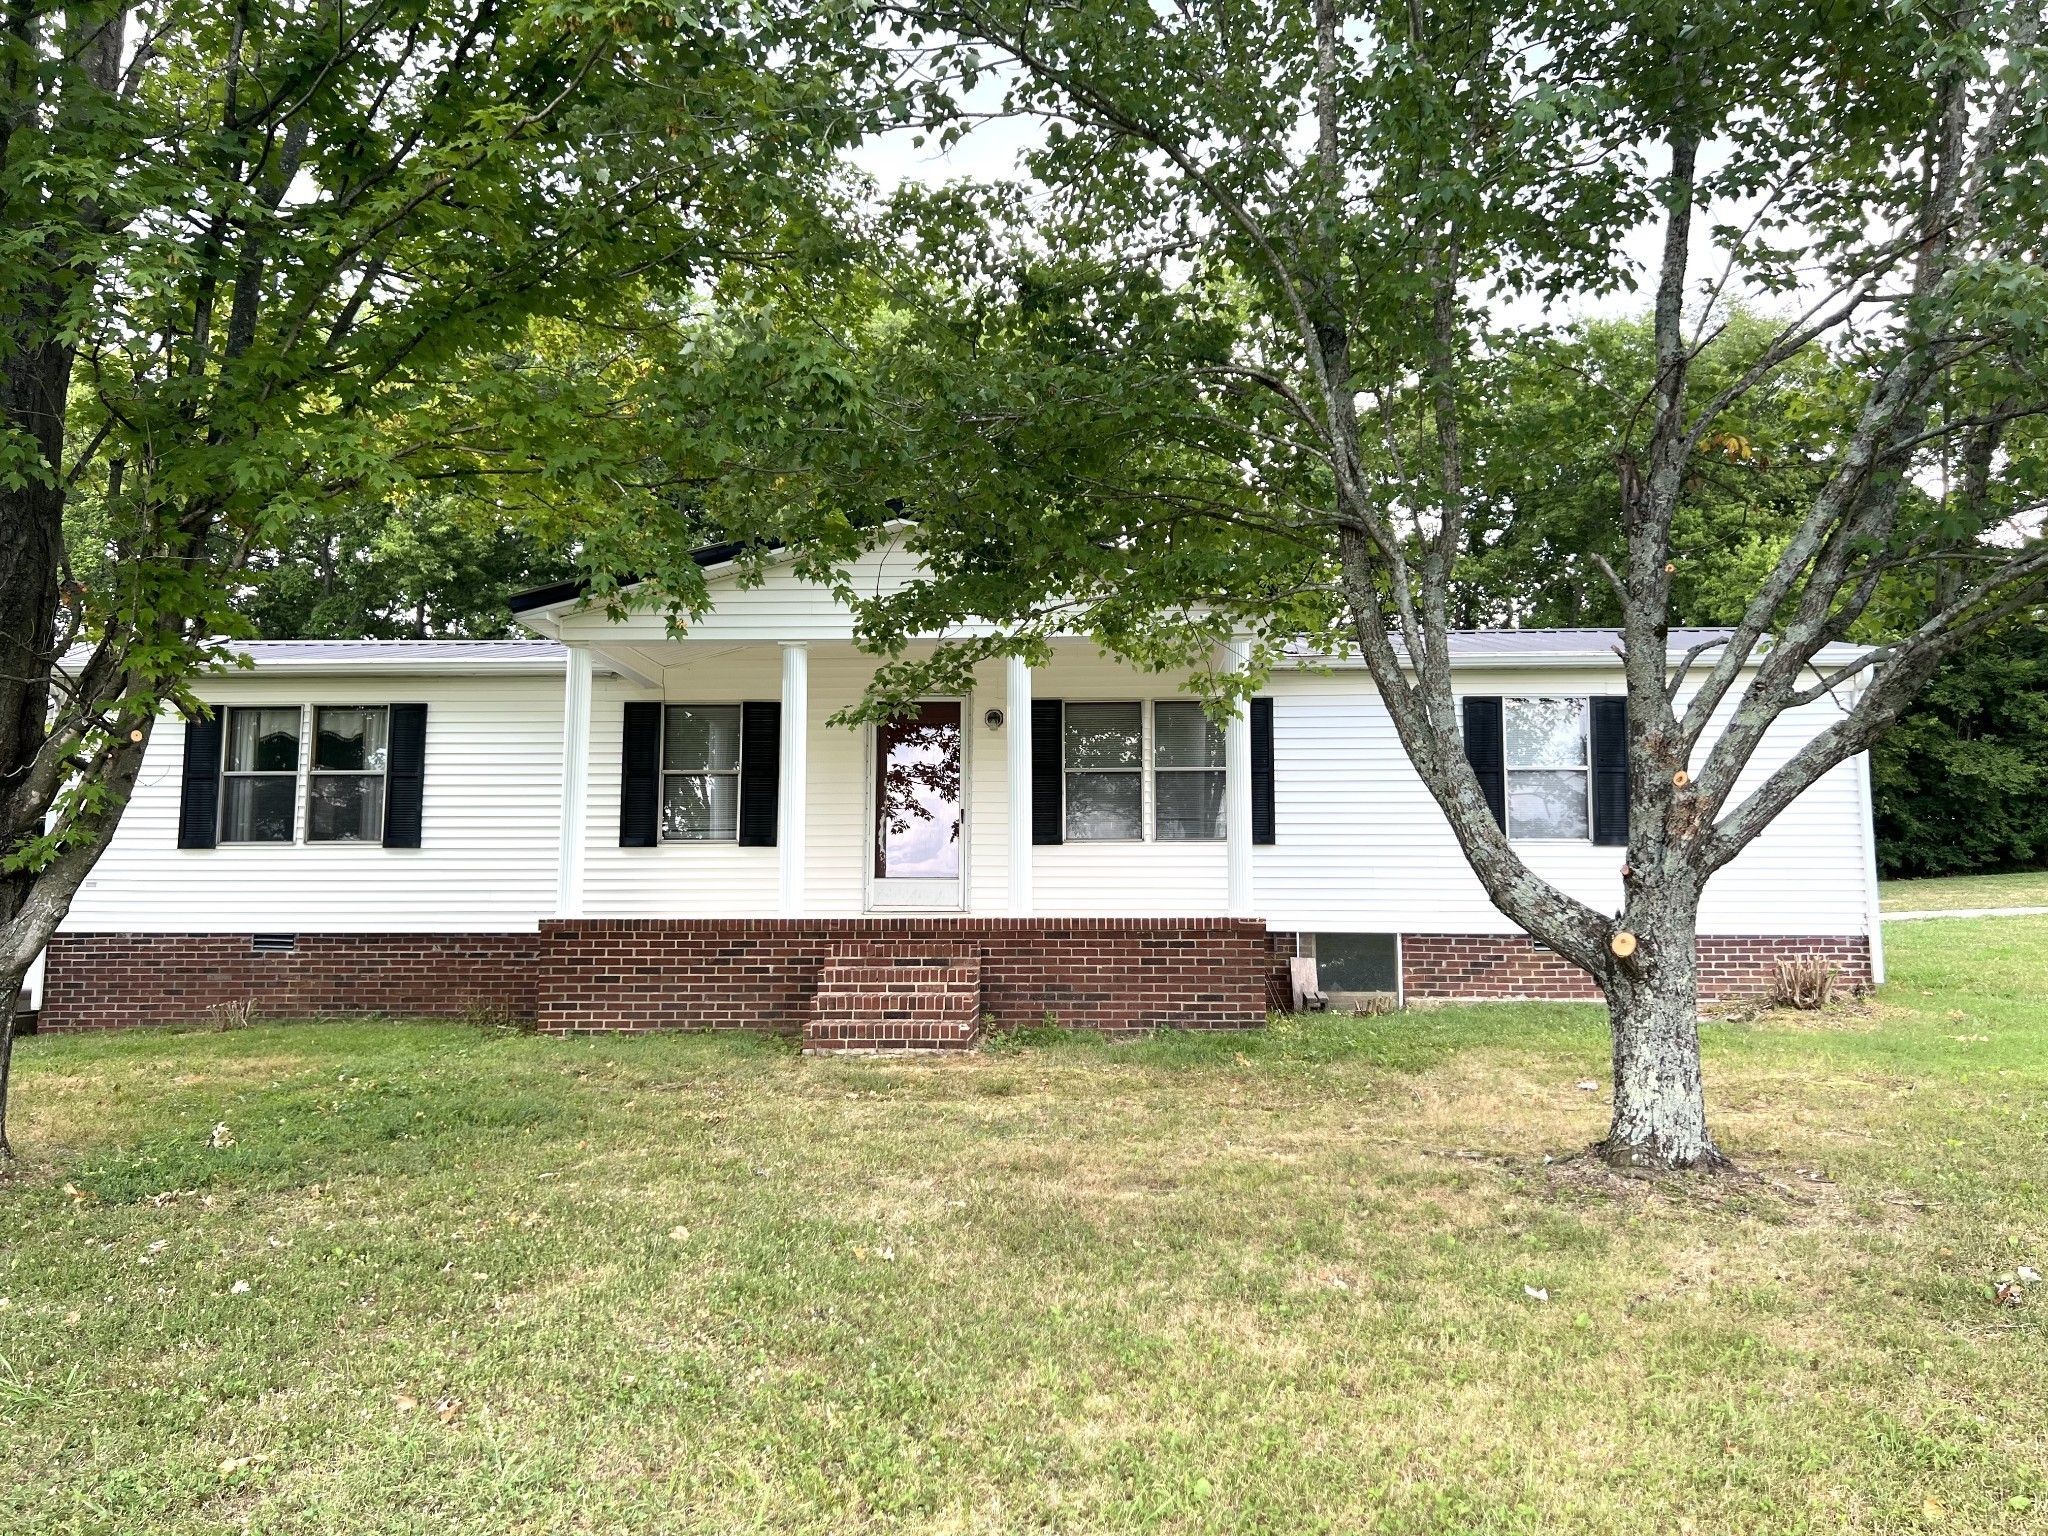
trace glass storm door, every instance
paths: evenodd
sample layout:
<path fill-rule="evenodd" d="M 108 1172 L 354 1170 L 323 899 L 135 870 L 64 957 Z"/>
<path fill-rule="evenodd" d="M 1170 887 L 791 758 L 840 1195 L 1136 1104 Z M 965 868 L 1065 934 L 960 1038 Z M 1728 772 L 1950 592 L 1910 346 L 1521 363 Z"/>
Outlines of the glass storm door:
<path fill-rule="evenodd" d="M 873 858 L 870 883 L 870 906 L 877 909 L 961 910 L 964 906 L 963 743 L 963 705 L 956 700 L 920 703 L 915 714 L 886 721 L 876 726 L 873 789 Z"/>

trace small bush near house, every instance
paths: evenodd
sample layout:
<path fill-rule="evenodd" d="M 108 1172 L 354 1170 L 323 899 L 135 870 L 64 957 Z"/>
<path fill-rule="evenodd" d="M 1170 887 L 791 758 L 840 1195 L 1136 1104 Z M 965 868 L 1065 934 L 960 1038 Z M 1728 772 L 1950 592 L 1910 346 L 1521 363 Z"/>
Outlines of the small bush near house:
<path fill-rule="evenodd" d="M 1774 1007 L 1788 1007 L 1803 1010 L 1816 1010 L 1830 1006 L 1835 1001 L 1841 967 L 1819 957 L 1809 956 L 1777 961 L 1767 1001 Z"/>
<path fill-rule="evenodd" d="M 255 1007 L 252 1000 L 243 999 L 216 1004 L 207 1011 L 207 1020 L 215 1031 L 223 1032 L 250 1028 L 255 1020 Z"/>

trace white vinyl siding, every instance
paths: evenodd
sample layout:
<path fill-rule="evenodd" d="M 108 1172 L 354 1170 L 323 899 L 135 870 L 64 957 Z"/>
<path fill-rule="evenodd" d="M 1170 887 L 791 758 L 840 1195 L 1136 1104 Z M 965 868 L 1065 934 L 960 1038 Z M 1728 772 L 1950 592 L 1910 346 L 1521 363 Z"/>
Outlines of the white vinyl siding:
<path fill-rule="evenodd" d="M 199 693 L 217 706 L 299 709 L 310 699 L 357 705 L 422 702 L 428 705 L 423 787 L 423 847 L 389 850 L 376 841 L 301 842 L 285 847 L 252 844 L 181 850 L 176 847 L 185 727 L 173 717 L 158 723 L 131 803 L 113 840 L 75 900 L 64 928 L 76 932 L 530 932 L 554 909 L 563 691 L 559 675 L 393 677 L 367 672 L 346 677 L 269 675 L 260 670 L 201 680 Z"/>
<path fill-rule="evenodd" d="M 1274 697 L 1275 798 L 1280 840 L 1254 853 L 1256 910 L 1274 930 L 1486 934 L 1520 931 L 1488 901 L 1435 802 L 1411 767 L 1368 677 L 1353 668 L 1324 673 L 1283 669 L 1265 690 Z M 1700 931 L 1711 934 L 1847 935 L 1864 933 L 1869 923 L 1864 869 L 1867 823 L 1852 762 L 1830 773 L 1707 886 Z M 1533 871 L 1599 911 L 1619 910 L 1625 849 L 1577 841 L 1534 841 L 1516 847 Z M 1454 679 L 1460 695 L 1582 697 L 1623 691 L 1618 667 L 1552 668 L 1540 671 L 1462 669 Z M 1769 735 L 1740 788 L 1746 791 L 1836 715 L 1834 702 L 1825 699 L 1788 717 Z"/>

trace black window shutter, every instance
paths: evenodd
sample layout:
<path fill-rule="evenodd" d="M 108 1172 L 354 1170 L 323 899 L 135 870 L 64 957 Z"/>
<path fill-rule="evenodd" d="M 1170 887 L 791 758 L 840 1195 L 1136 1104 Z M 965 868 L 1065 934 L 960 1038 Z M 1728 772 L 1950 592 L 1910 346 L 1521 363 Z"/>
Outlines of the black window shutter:
<path fill-rule="evenodd" d="M 1468 696 L 1462 702 L 1465 749 L 1493 816 L 1502 828 L 1506 827 L 1506 798 L 1503 701 L 1500 697 Z"/>
<path fill-rule="evenodd" d="M 1064 842 L 1063 707 L 1059 700 L 1033 699 L 1031 706 L 1032 752 L 1032 843 L 1040 845 L 1056 845 Z"/>
<path fill-rule="evenodd" d="M 1629 839 L 1629 811 L 1630 789 L 1627 726 L 1627 701 L 1625 697 L 1596 697 L 1590 700 L 1590 736 L 1592 779 L 1592 842 L 1598 845 L 1626 846 Z"/>
<path fill-rule="evenodd" d="M 383 846 L 397 848 L 418 848 L 422 838 L 424 761 L 427 709 L 424 703 L 390 704 Z"/>
<path fill-rule="evenodd" d="M 214 848 L 217 844 L 217 827 L 225 710 L 205 719 L 190 719 L 185 722 L 183 771 L 177 843 L 178 848 Z"/>
<path fill-rule="evenodd" d="M 1273 705 L 1272 698 L 1253 698 L 1249 707 L 1252 813 L 1252 840 L 1255 845 L 1271 845 L 1275 843 Z"/>
<path fill-rule="evenodd" d="M 662 704 L 655 702 L 629 702 L 624 705 L 624 729 L 621 765 L 621 803 L 619 845 L 623 847 L 658 847 L 659 829 L 662 716 Z"/>
<path fill-rule="evenodd" d="M 743 703 L 742 714 L 738 841 L 741 846 L 767 847 L 776 845 L 778 828 L 781 716 L 779 701 Z"/>

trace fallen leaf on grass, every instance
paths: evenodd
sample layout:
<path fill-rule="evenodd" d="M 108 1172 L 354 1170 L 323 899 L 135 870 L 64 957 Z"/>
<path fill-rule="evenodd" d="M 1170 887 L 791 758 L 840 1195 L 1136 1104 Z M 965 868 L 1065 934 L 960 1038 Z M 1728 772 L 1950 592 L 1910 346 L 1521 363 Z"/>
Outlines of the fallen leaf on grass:
<path fill-rule="evenodd" d="M 1547 1288 L 1539 1288 L 1526 1285 L 1523 1288 L 1526 1296 L 1538 1302 L 1548 1302 L 1550 1298 Z"/>
<path fill-rule="evenodd" d="M 219 1470 L 222 1475 L 229 1475 L 256 1465 L 268 1459 L 260 1454 L 242 1457 L 225 1459 L 220 1463 Z"/>
<path fill-rule="evenodd" d="M 1580 1092 L 1599 1092 L 1600 1085 L 1597 1081 L 1590 1079 L 1580 1081 L 1575 1085 Z"/>
<path fill-rule="evenodd" d="M 2042 1275 L 2027 1265 L 2020 1265 L 2016 1271 L 2017 1279 L 2023 1283 L 2032 1284 L 2041 1283 Z"/>
<path fill-rule="evenodd" d="M 2015 1281 L 1994 1283 L 1992 1298 L 1996 1304 L 2011 1307 L 2020 1307 L 2024 1301 L 2024 1291 L 2021 1285 Z"/>
<path fill-rule="evenodd" d="M 394 1410 L 400 1413 L 407 1413 L 416 1410 L 419 1405 L 417 1398 L 407 1394 L 401 1393 L 396 1395 L 393 1400 Z"/>
<path fill-rule="evenodd" d="M 450 1425 L 463 1409 L 464 1405 L 462 1400 L 452 1397 L 444 1397 L 436 1402 L 434 1410 L 439 1421 L 444 1425 Z"/>

